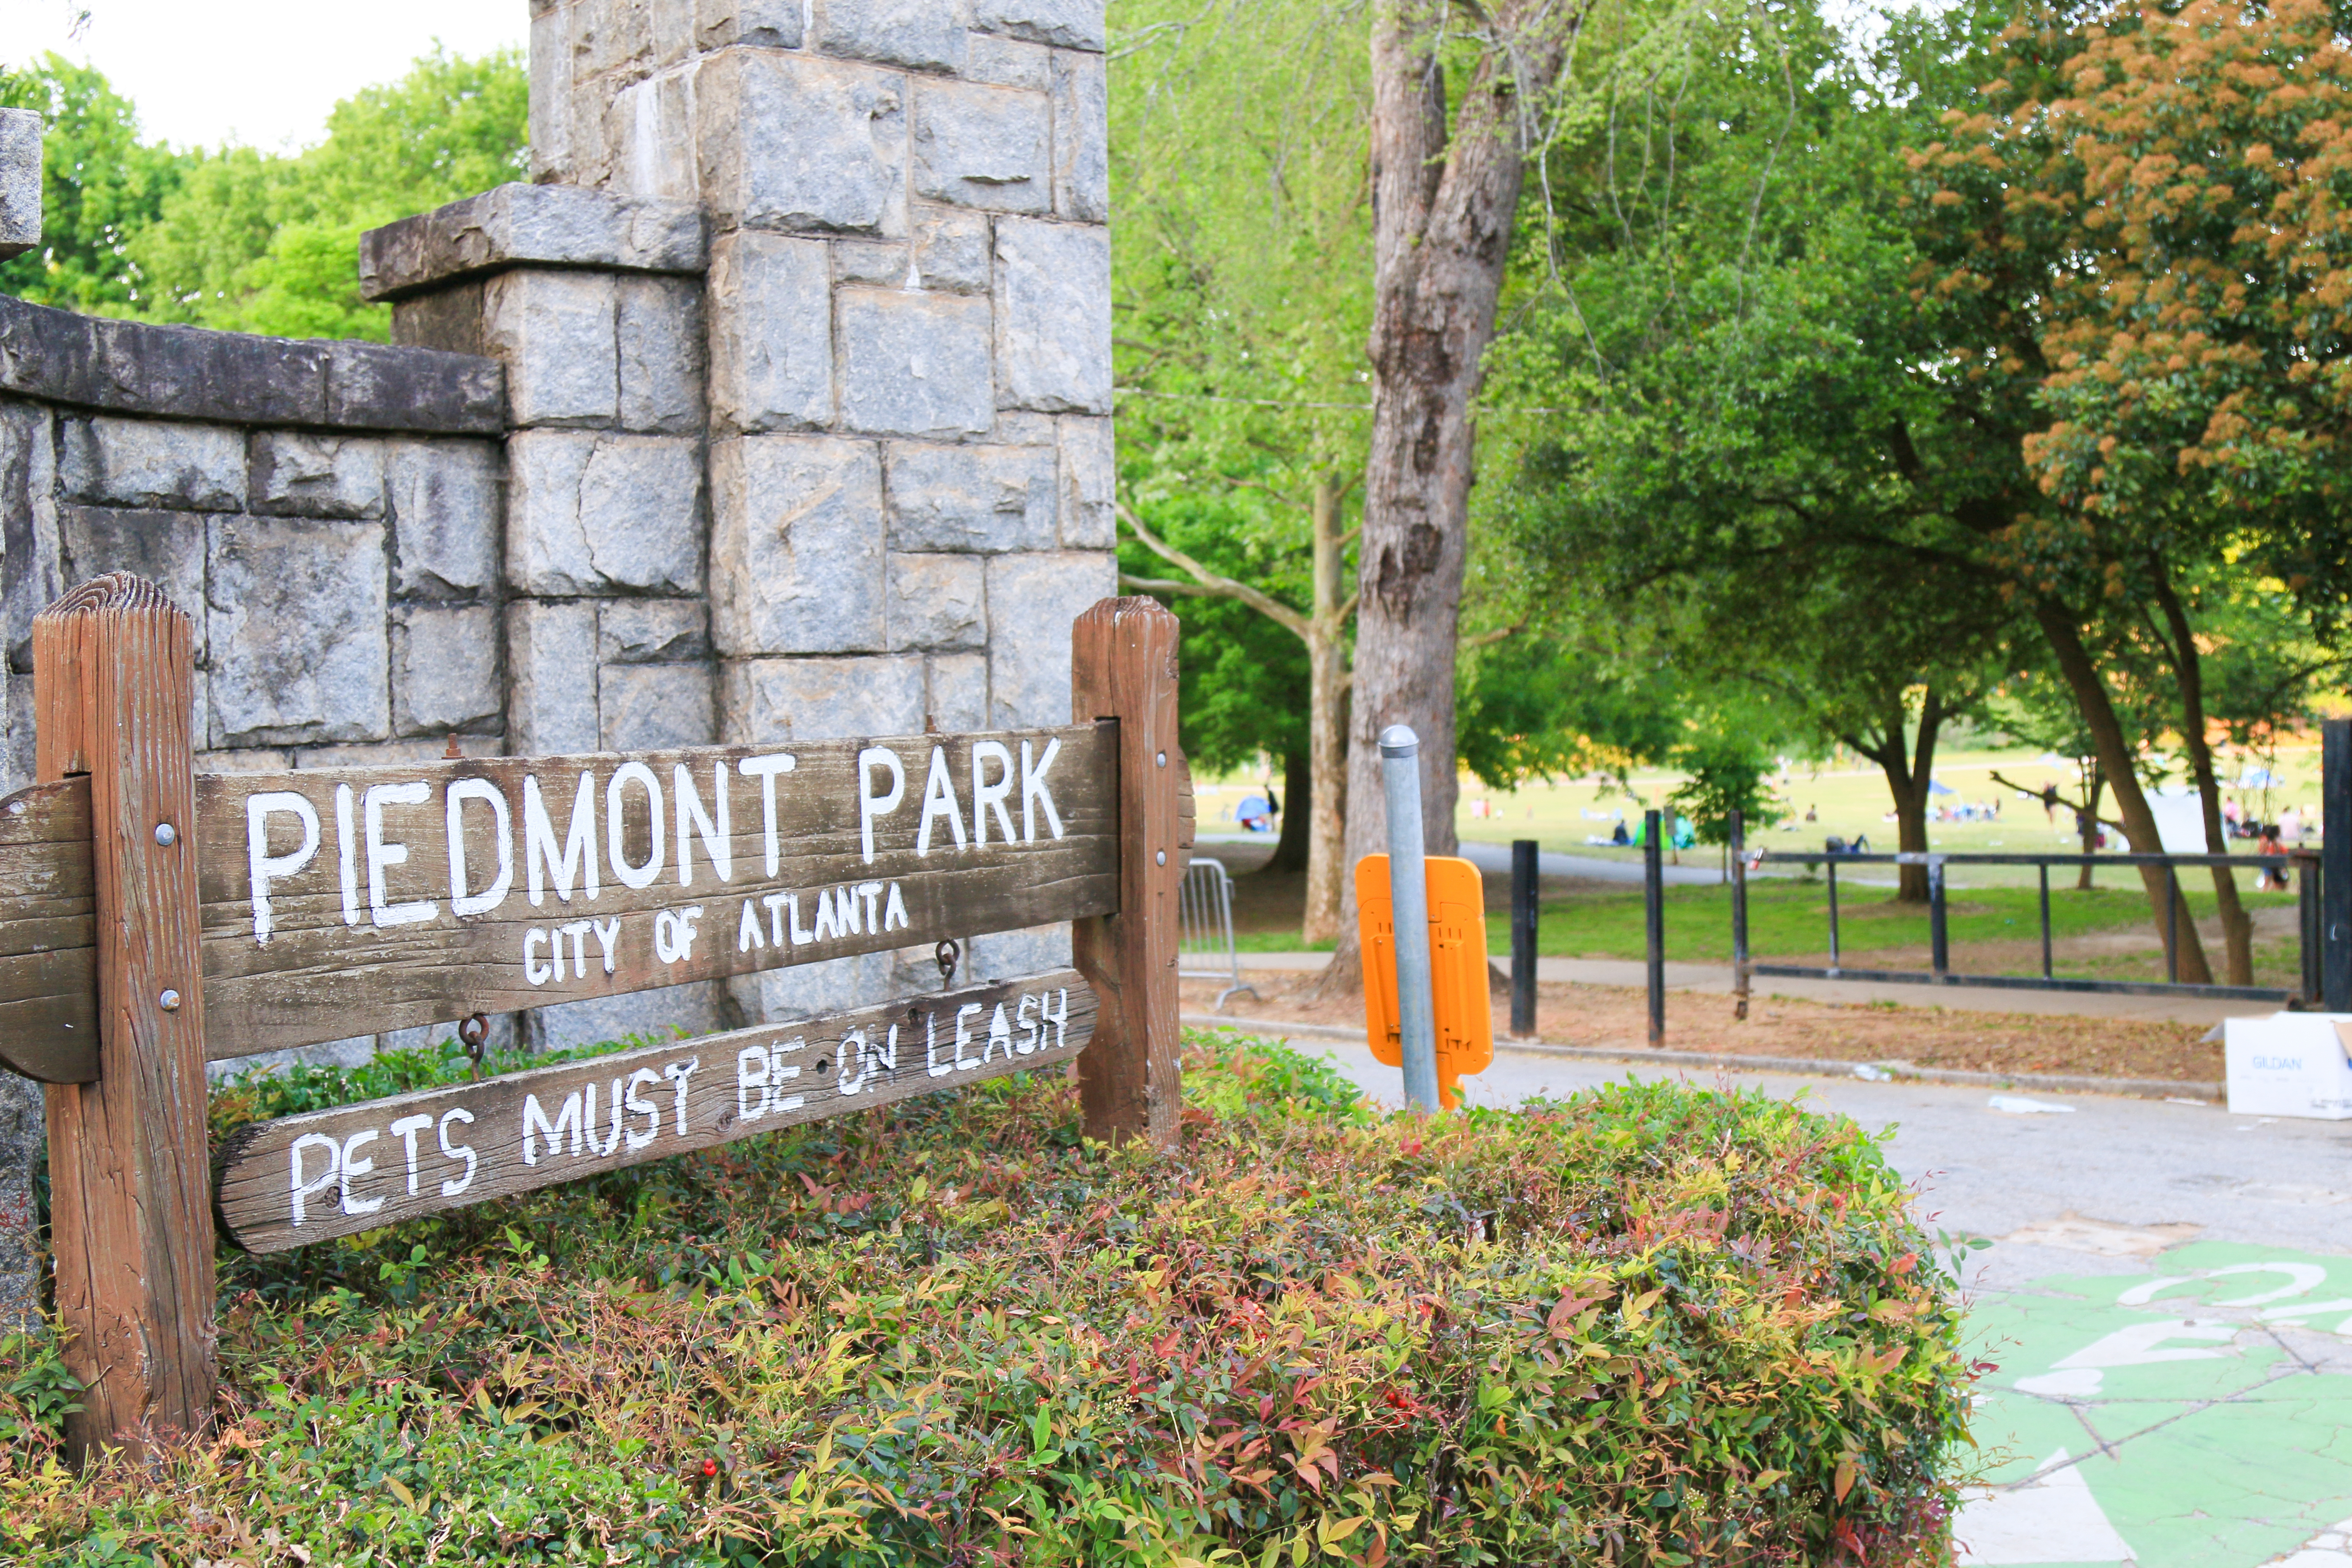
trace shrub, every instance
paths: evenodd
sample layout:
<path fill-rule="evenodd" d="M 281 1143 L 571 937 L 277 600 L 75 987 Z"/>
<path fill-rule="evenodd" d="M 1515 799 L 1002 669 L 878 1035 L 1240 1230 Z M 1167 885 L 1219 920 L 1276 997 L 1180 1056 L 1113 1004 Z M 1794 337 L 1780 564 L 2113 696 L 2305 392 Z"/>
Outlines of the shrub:
<path fill-rule="evenodd" d="M 223 1258 L 221 1432 L 152 1471 L 111 1462 L 76 1478 L 53 1461 L 66 1382 L 43 1335 L 0 1342 L 0 1537 L 22 1563 L 656 1563 L 818 1564 L 1471 1563 L 1712 1563 L 1937 1560 L 1968 1391 L 1955 1305 L 1874 1142 L 1853 1125 L 1760 1097 L 1629 1084 L 1513 1113 L 1470 1111 L 1427 1121 L 1375 1113 L 1330 1068 L 1272 1044 L 1192 1037 L 1180 1155 L 1086 1144 L 1066 1080 L 1044 1073 L 795 1130 L 268 1258 Z M 337 1088 L 320 1074 L 224 1089 L 215 1121 L 275 1112 Z M 425 1052 L 341 1082 L 369 1093 L 463 1070 L 454 1054 Z"/>

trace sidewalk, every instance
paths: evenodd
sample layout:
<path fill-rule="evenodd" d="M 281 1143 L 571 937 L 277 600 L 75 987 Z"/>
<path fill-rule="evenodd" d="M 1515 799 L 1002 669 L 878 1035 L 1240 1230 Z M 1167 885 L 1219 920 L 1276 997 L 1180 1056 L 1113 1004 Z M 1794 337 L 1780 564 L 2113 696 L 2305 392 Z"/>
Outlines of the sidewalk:
<path fill-rule="evenodd" d="M 2213 1025 L 2229 1016 L 2268 1016 L 2273 1005 L 2198 998 L 1763 977 L 1752 981 L 1752 994 L 1759 999 L 1775 995 L 1848 1005 L 1891 1002 L 1901 1006 L 2017 1015 L 2049 1015 Z M 1640 961 L 1545 958 L 1537 960 L 1538 981 L 1639 989 L 1647 985 L 1645 967 Z M 1727 996 L 1733 991 L 1730 965 L 1669 962 L 1664 967 L 1668 991 Z M 1244 953 L 1239 956 L 1244 972 L 1314 973 L 1328 963 L 1328 952 Z"/>

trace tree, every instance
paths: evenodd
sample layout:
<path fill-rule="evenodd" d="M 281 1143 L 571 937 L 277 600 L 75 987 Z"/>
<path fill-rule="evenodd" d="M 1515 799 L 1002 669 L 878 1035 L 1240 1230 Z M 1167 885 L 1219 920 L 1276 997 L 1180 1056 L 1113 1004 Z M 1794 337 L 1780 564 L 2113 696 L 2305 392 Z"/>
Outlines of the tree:
<path fill-rule="evenodd" d="M 1583 0 L 1375 0 L 1370 45 L 1372 79 L 1373 305 L 1369 343 L 1373 409 L 1359 556 L 1359 620 L 1349 734 L 1348 859 L 1378 851 L 1384 834 L 1377 733 L 1393 723 L 1409 724 L 1419 737 L 1424 839 L 1433 852 L 1453 851 L 1457 797 L 1455 671 L 1474 467 L 1474 408 L 1508 261 L 1528 156 L 1545 136 L 1570 48 L 1586 16 Z M 1361 983 L 1350 887 L 1343 889 L 1339 947 L 1322 982 L 1325 991 L 1355 990 Z"/>
<path fill-rule="evenodd" d="M 1936 405 L 1885 348 L 1909 331 L 1905 290 L 1916 253 L 1878 208 L 1891 205 L 1895 138 L 1874 85 L 1817 13 L 1762 10 L 1688 20 L 1627 51 L 1586 134 L 1553 149 L 1546 178 L 1561 208 L 1559 257 L 1546 257 L 1516 329 L 1496 348 L 1497 403 L 1574 410 L 1508 422 L 1505 486 L 1492 497 L 1491 521 L 1528 564 L 1523 580 L 1588 623 L 1638 619 L 1696 686 L 1742 694 L 1730 702 L 1774 708 L 1781 733 L 1801 748 L 1842 742 L 1880 765 L 1895 803 L 1901 848 L 1924 852 L 1935 750 L 1943 724 L 1971 710 L 2000 668 L 1998 653 L 2013 616 L 1984 576 L 1937 552 L 1937 520 L 1920 518 L 1888 433 Z M 1925 901 L 1926 868 L 1903 868 L 1898 897 Z"/>
<path fill-rule="evenodd" d="M 1214 593 L 1194 580 L 1165 582 L 1148 575 L 1160 562 L 1151 551 L 1131 540 L 1121 545 L 1122 577 L 1127 585 L 1160 595 L 1180 618 L 1181 742 L 1194 766 L 1222 772 L 1250 765 L 1263 754 L 1281 771 L 1284 800 L 1280 839 L 1266 869 L 1295 872 L 1307 869 L 1312 786 L 1309 771 L 1310 688 L 1307 650 L 1282 616 L 1270 616 L 1244 597 Z M 1258 584 L 1286 596 L 1297 595 L 1302 566 L 1285 531 L 1259 530 L 1248 506 L 1229 493 L 1172 499 L 1155 511 L 1169 538 L 1160 543 L 1194 564 L 1210 581 Z"/>
<path fill-rule="evenodd" d="M 2250 12 L 2199 2 L 2169 11 L 2126 3 L 2080 15 L 2037 9 L 2008 26 L 1980 53 L 1982 87 L 1969 110 L 1948 113 L 1948 134 L 1916 153 L 1917 235 L 1929 260 L 1916 297 L 1946 322 L 1945 375 L 1960 387 L 1979 430 L 2020 450 L 2020 472 L 1973 509 L 1979 556 L 2025 600 L 2077 700 L 2135 848 L 2157 848 L 2155 823 L 2095 652 L 2102 619 L 2148 636 L 2171 666 L 2183 737 L 2205 796 L 2209 848 L 2225 847 L 2205 740 L 2196 628 L 2178 588 L 2182 577 L 2249 566 L 2284 582 L 2317 626 L 2333 626 L 2352 587 L 2352 509 L 2335 458 L 2352 377 L 2345 354 L 2352 269 L 2346 105 L 2352 70 L 2327 7 L 2302 0 Z M 2245 973 L 2233 879 L 2216 869 L 2235 977 Z M 2210 978 L 2200 942 L 2184 921 L 2179 966 L 2184 979 Z M 2146 876 L 2159 929 L 2166 923 L 2162 874 Z"/>
<path fill-rule="evenodd" d="M 1128 585 L 1173 599 L 1213 595 L 1244 605 L 1297 641 L 1306 656 L 1307 789 L 1290 782 L 1286 821 L 1308 820 L 1307 937 L 1323 941 L 1336 932 L 1342 897 L 1348 635 L 1355 611 L 1347 505 L 1364 448 L 1369 413 L 1360 346 L 1369 318 L 1370 249 L 1365 152 L 1370 95 L 1360 0 L 1133 0 L 1118 8 L 1111 110 L 1112 176 L 1120 216 L 1113 230 L 1120 486 Z M 1224 498 L 1214 543 L 1198 531 L 1197 501 Z"/>
<path fill-rule="evenodd" d="M 37 303 L 92 314 L 132 314 L 146 302 L 150 293 L 128 250 L 130 240 L 153 222 L 183 177 L 188 160 L 162 145 L 142 142 L 134 109 L 97 70 L 50 54 L 27 70 L 0 73 L 0 107 L 29 109 L 44 116 L 42 244 L 37 249 L 0 263 L 0 291 Z"/>
<path fill-rule="evenodd" d="M 365 89 L 336 105 L 320 144 L 292 157 L 227 146 L 194 161 L 152 220 L 125 241 L 129 258 L 150 285 L 141 311 L 151 319 L 287 336 L 385 339 L 390 310 L 360 299 L 356 244 L 362 230 L 527 176 L 527 76 L 520 54 L 510 50 L 478 58 L 457 58 L 437 47 L 396 82 Z"/>

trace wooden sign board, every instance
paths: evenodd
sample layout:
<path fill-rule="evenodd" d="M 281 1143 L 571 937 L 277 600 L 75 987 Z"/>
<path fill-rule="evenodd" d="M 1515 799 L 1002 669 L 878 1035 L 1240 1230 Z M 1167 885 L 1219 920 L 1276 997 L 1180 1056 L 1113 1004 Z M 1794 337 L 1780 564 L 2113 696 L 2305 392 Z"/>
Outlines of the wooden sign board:
<path fill-rule="evenodd" d="M 247 1251 L 273 1252 L 1009 1074 L 1072 1061 L 1093 1036 L 1097 1000 L 1080 974 L 1066 970 L 835 1016 L 700 1037 L 242 1127 L 232 1135 L 218 1162 L 214 1206 L 220 1231 Z"/>
<path fill-rule="evenodd" d="M 464 759 L 398 767 L 197 775 L 194 841 L 201 912 L 206 1057 L 214 1060 L 373 1033 L 1105 914 L 1118 908 L 1115 726 L 1091 724 L 1037 731 L 524 759 Z M 0 800 L 0 891 L 23 893 L 0 904 L 0 1056 L 23 1073 L 69 1082 L 95 1075 L 87 780 L 69 780 Z"/>
<path fill-rule="evenodd" d="M 97 1076 L 97 934 L 89 779 L 82 775 L 18 792 L 0 801 L 0 1066 L 47 1083 L 89 1081 Z"/>
<path fill-rule="evenodd" d="M 76 1453 L 201 1430 L 213 1414 L 215 1226 L 253 1251 L 278 1250 L 1032 1068 L 1075 1064 L 1088 1136 L 1176 1145 L 1175 901 L 1192 824 L 1177 731 L 1174 617 L 1149 599 L 1104 600 L 1073 626 L 1073 726 L 1020 731 L 200 776 L 193 772 L 193 626 L 152 584 L 118 573 L 80 585 L 34 619 L 37 786 L 0 801 L 0 1064 L 46 1082 L 58 1310 L 84 1401 L 67 1426 Z M 205 1060 L 1068 921 L 1075 968 L 821 1018 L 654 1047 L 241 1128 L 212 1172 L 206 1155 Z"/>

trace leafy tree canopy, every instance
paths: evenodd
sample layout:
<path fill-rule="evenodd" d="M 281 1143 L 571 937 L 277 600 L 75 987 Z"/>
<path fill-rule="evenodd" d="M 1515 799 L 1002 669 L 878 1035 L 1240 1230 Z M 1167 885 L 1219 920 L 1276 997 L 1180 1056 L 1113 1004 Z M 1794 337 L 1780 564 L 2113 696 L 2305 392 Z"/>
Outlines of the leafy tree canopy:
<path fill-rule="evenodd" d="M 271 154 L 238 145 L 192 153 L 142 140 L 133 107 L 96 70 L 52 55 L 25 71 L 0 74 L 0 103 L 45 115 L 44 247 L 0 265 L 0 291 L 65 309 L 293 337 L 386 338 L 390 311 L 359 298 L 356 249 L 361 231 L 526 176 L 528 78 L 519 51 L 467 59 L 436 47 L 398 81 L 366 89 L 334 107 L 324 141 L 298 155 Z"/>
<path fill-rule="evenodd" d="M 0 291 L 31 302 L 89 313 L 132 314 L 147 301 L 141 277 L 128 252 L 130 241 L 156 221 L 165 199 L 178 187 L 191 159 L 159 143 L 142 142 L 132 105 L 112 89 L 100 72 L 51 53 L 24 70 L 0 72 L 0 107 L 28 109 L 44 116 L 43 242 L 40 247 L 0 264 Z"/>
<path fill-rule="evenodd" d="M 233 146 L 199 157 L 162 205 L 160 219 L 131 239 L 128 254 L 153 286 L 142 313 L 152 319 L 285 336 L 384 339 L 390 312 L 359 297 L 355 250 L 361 231 L 527 175 L 528 78 L 519 51 L 467 59 L 437 47 L 396 82 L 367 89 L 336 105 L 321 144 L 290 158 Z"/>

